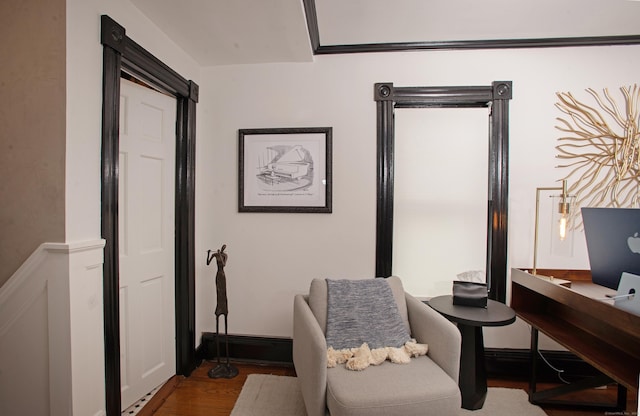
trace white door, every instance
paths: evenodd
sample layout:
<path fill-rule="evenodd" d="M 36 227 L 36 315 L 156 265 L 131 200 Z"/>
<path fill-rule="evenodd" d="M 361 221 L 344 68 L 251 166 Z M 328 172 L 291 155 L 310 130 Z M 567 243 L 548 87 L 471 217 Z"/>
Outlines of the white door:
<path fill-rule="evenodd" d="M 122 79 L 121 84 L 119 178 L 119 243 L 121 370 L 122 409 L 125 409 L 174 375 L 176 364 L 175 354 L 174 243 L 174 200 L 176 99 Z"/>

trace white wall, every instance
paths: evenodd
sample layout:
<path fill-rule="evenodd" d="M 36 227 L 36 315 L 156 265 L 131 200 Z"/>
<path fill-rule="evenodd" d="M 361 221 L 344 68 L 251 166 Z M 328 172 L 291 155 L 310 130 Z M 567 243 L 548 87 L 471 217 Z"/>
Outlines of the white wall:
<path fill-rule="evenodd" d="M 373 276 L 375 269 L 376 143 L 376 106 L 373 100 L 373 83 L 392 82 L 397 86 L 489 85 L 494 80 L 513 80 L 513 98 L 510 104 L 509 267 L 530 267 L 532 263 L 535 187 L 554 186 L 563 173 L 556 169 L 555 148 L 558 132 L 554 127 L 560 113 L 554 106 L 557 91 L 569 91 L 588 100 L 585 88 L 608 88 L 616 94 L 618 87 L 637 82 L 637 68 L 640 63 L 640 46 L 545 49 L 478 51 L 444 51 L 328 56 L 317 56 L 314 63 L 217 67 L 204 70 L 200 93 L 199 126 L 197 149 L 197 259 L 197 333 L 215 330 L 215 266 L 205 266 L 206 251 L 227 244 L 229 256 L 227 267 L 230 333 L 269 336 L 291 336 L 293 294 L 307 291 L 313 277 L 356 277 Z M 240 128 L 333 126 L 333 214 L 261 214 L 237 212 L 237 133 Z M 583 238 L 579 234 L 572 258 L 552 258 L 545 253 L 539 253 L 538 265 L 542 268 L 588 268 Z M 518 346 L 528 346 L 527 327 L 513 327 L 522 340 Z M 411 288 L 413 278 L 437 279 L 433 276 L 404 276 L 405 284 Z M 498 335 L 495 342 L 504 346 L 511 338 Z M 460 253 L 452 253 L 446 261 L 459 262 Z M 414 293 L 419 296 L 434 296 L 442 293 L 424 292 Z M 494 344 L 491 330 L 487 344 Z"/>

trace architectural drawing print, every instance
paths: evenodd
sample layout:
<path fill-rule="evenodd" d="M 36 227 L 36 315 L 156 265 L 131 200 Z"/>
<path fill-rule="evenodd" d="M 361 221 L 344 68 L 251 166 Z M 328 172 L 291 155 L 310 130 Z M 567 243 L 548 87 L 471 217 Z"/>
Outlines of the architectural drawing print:
<path fill-rule="evenodd" d="M 321 213 L 331 213 L 331 157 L 332 129 L 328 127 L 304 127 L 292 128 L 239 129 L 239 177 L 238 212 Z"/>
<path fill-rule="evenodd" d="M 259 188 L 265 191 L 291 192 L 295 191 L 306 190 L 313 185 L 314 162 L 310 152 L 301 145 L 297 144 L 295 145 L 279 145 L 267 147 L 258 157 L 258 172 L 256 176 Z"/>

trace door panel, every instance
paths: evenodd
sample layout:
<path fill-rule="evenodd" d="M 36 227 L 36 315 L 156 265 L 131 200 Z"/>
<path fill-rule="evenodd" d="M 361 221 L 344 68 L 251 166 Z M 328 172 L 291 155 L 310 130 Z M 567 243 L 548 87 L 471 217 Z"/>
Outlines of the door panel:
<path fill-rule="evenodd" d="M 122 409 L 126 408 L 175 374 L 175 337 L 174 214 L 175 132 L 176 100 L 126 80 L 121 80 L 121 107 L 119 184 L 120 300 L 121 367 Z"/>

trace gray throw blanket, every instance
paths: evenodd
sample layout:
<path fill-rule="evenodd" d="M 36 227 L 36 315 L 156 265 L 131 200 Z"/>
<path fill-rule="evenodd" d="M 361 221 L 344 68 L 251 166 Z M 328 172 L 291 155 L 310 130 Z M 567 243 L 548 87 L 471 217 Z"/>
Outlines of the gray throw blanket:
<path fill-rule="evenodd" d="M 371 349 L 386 347 L 400 347 L 410 340 L 410 335 L 401 317 L 390 287 L 386 279 L 379 278 L 360 280 L 333 280 L 327 279 L 327 319 L 326 336 L 327 346 L 335 349 L 354 348 L 359 347 L 366 342 Z"/>

